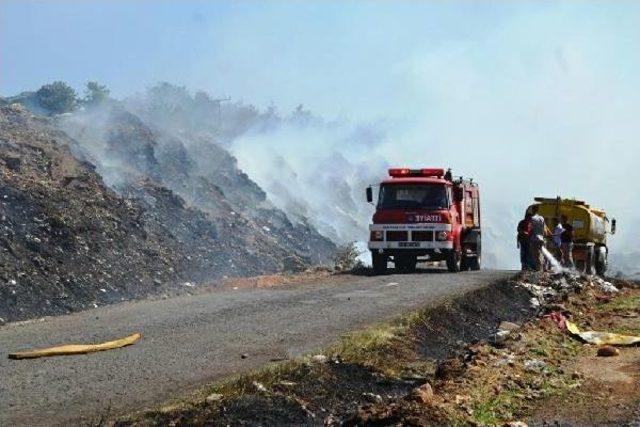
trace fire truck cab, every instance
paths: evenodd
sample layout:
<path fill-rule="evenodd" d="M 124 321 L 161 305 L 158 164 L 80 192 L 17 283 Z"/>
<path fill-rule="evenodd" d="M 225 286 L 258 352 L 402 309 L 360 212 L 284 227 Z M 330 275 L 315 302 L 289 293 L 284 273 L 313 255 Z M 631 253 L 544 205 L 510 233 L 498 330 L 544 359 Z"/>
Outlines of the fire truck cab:
<path fill-rule="evenodd" d="M 450 169 L 434 168 L 413 169 L 407 168 L 389 168 L 389 178 L 380 183 L 375 211 L 370 229 L 368 247 L 371 252 L 374 274 L 385 274 L 388 269 L 388 262 L 392 261 L 398 272 L 414 272 L 418 261 L 445 261 L 449 271 L 456 272 L 469 269 L 479 271 L 481 263 L 481 242 L 479 186 L 471 180 L 453 177 Z M 367 201 L 373 204 L 373 189 L 370 185 L 366 190 Z"/>

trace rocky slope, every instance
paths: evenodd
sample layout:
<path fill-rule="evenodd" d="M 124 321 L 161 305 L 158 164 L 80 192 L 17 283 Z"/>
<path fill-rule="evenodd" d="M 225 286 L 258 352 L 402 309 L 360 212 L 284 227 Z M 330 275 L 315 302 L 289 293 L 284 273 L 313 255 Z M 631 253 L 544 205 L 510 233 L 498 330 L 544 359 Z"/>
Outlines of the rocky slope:
<path fill-rule="evenodd" d="M 334 248 L 333 244 L 303 224 L 292 225 L 281 212 L 259 203 L 264 197 L 259 188 L 238 170 L 231 168 L 229 179 L 244 180 L 251 189 L 243 199 L 241 187 L 232 187 L 238 197 L 227 197 L 224 179 L 213 180 L 192 172 L 197 159 L 185 157 L 179 139 L 159 138 L 134 116 L 121 109 L 114 108 L 102 123 L 87 121 L 79 114 L 51 120 L 32 115 L 19 105 L 0 106 L 0 318 L 15 320 L 42 315 L 63 313 L 102 304 L 180 288 L 186 281 L 204 281 L 227 276 L 239 276 L 297 268 L 329 259 Z M 78 141 L 70 138 L 60 127 L 74 132 Z M 211 156 L 224 160 L 223 153 L 216 153 L 213 147 Z"/>

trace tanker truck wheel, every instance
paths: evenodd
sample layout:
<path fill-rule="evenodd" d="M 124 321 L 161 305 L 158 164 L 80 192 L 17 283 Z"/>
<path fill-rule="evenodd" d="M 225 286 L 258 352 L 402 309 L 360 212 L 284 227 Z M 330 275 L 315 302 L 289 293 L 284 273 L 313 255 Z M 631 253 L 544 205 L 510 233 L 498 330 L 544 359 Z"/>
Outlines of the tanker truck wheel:
<path fill-rule="evenodd" d="M 597 275 L 604 277 L 607 270 L 608 264 L 608 259 L 607 249 L 605 246 L 601 246 L 596 249 L 596 262 L 595 267 Z"/>
<path fill-rule="evenodd" d="M 585 262 L 585 273 L 589 275 L 591 275 L 595 274 L 596 254 L 593 246 L 589 246 L 587 252 L 587 258 Z"/>
<path fill-rule="evenodd" d="M 453 272 L 460 272 L 462 265 L 462 253 L 454 250 L 452 250 L 447 254 L 446 263 L 448 271 Z"/>
<path fill-rule="evenodd" d="M 386 255 L 377 253 L 378 252 L 372 252 L 372 263 L 373 271 L 375 275 L 383 275 L 387 273 L 387 268 L 388 258 Z"/>

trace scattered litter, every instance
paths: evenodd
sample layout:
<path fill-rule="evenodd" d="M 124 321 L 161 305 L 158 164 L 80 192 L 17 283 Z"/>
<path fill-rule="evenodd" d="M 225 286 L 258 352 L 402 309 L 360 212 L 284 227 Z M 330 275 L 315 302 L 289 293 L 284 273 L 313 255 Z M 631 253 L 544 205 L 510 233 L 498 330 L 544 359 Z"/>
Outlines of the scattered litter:
<path fill-rule="evenodd" d="M 512 322 L 507 321 L 503 321 L 499 324 L 498 329 L 502 331 L 515 331 L 519 329 L 520 329 L 520 325 L 517 324 Z"/>
<path fill-rule="evenodd" d="M 241 359 L 245 359 L 249 357 L 250 356 L 246 353 L 244 353 L 240 355 Z"/>
<path fill-rule="evenodd" d="M 592 284 L 595 283 L 603 292 L 608 293 L 615 293 L 619 292 L 618 288 L 616 287 L 611 283 L 599 277 L 594 277 L 596 278 L 592 278 Z"/>
<path fill-rule="evenodd" d="M 531 359 L 524 362 L 524 369 L 528 371 L 540 371 L 544 369 L 547 365 L 544 361 L 536 359 Z"/>
<path fill-rule="evenodd" d="M 616 348 L 612 346 L 608 345 L 604 345 L 606 346 L 599 347 L 597 352 L 597 356 L 602 357 L 607 357 L 616 356 L 620 354 L 620 351 Z"/>
<path fill-rule="evenodd" d="M 182 285 L 186 287 L 195 287 L 196 285 L 190 282 L 184 282 Z"/>
<path fill-rule="evenodd" d="M 397 286 L 400 284 L 396 282 L 391 282 L 385 285 L 387 287 L 392 287 Z"/>
<path fill-rule="evenodd" d="M 640 343 L 640 337 L 636 336 L 623 335 L 614 333 L 593 331 L 589 331 L 581 332 L 575 324 L 567 320 L 566 325 L 567 329 L 572 335 L 577 336 L 589 344 L 602 345 L 606 344 L 626 346 Z"/>
<path fill-rule="evenodd" d="M 288 387 L 292 387 L 296 385 L 298 383 L 294 382 L 285 380 L 283 380 L 278 383 L 278 384 L 282 386 Z"/>
<path fill-rule="evenodd" d="M 213 393 L 206 397 L 205 401 L 208 403 L 213 403 L 222 400 L 223 396 L 222 394 L 217 393 Z"/>
<path fill-rule="evenodd" d="M 499 330 L 494 334 L 490 337 L 489 341 L 493 344 L 500 344 L 504 342 L 509 336 L 510 335 L 510 331 L 506 330 Z"/>
<path fill-rule="evenodd" d="M 57 346 L 36 350 L 12 353 L 7 356 L 11 359 L 25 359 L 65 355 L 69 355 L 82 354 L 119 348 L 131 345 L 138 341 L 141 337 L 141 333 L 136 333 L 129 336 L 117 340 L 96 344 L 76 344 Z"/>
<path fill-rule="evenodd" d="M 363 394 L 363 398 L 364 397 L 369 401 L 373 403 L 382 403 L 383 401 L 382 396 L 378 395 L 380 394 L 369 393 L 371 392 L 366 392 L 364 393 Z"/>
<path fill-rule="evenodd" d="M 262 384 L 256 381 L 255 380 L 252 384 L 258 392 L 267 392 L 267 388 Z"/>
<path fill-rule="evenodd" d="M 512 366 L 514 365 L 516 361 L 516 356 L 512 352 L 501 359 L 497 360 L 494 365 L 495 367 L 503 366 L 507 365 Z"/>
<path fill-rule="evenodd" d="M 316 363 L 326 363 L 328 359 L 327 356 L 320 354 L 319 354 L 311 357 L 311 360 Z"/>
<path fill-rule="evenodd" d="M 567 328 L 566 324 L 567 320 L 565 316 L 560 312 L 552 312 L 542 317 L 544 318 L 552 320 L 561 330 L 566 330 Z"/>

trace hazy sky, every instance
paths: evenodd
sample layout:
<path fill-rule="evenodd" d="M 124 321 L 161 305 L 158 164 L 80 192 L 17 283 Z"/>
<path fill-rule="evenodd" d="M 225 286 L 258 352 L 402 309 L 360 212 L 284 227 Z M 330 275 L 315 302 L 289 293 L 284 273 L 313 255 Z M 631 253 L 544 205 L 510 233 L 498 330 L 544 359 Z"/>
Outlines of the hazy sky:
<path fill-rule="evenodd" d="M 574 196 L 606 208 L 620 219 L 621 234 L 611 244 L 637 250 L 640 201 L 634 189 L 640 180 L 640 1 L 500 1 L 216 1 L 55 1 L 0 0 L 0 95 L 11 95 L 60 78 L 78 89 L 88 80 L 97 80 L 110 87 L 116 97 L 140 91 L 158 81 L 167 81 L 266 106 L 272 102 L 282 111 L 290 111 L 299 103 L 327 118 L 341 117 L 382 127 L 388 140 L 374 147 L 353 147 L 307 134 L 308 139 L 327 146 L 313 152 L 338 151 L 353 162 L 366 165 L 367 153 L 399 166 L 450 166 L 481 181 L 488 239 L 505 255 L 498 258 L 517 260 L 512 239 L 515 223 L 534 195 Z M 308 150 L 300 141 L 278 141 L 289 149 Z"/>
<path fill-rule="evenodd" d="M 611 79 L 627 79 L 631 90 L 637 90 L 640 26 L 640 2 L 583 2 L 373 1 L 117 1 L 0 0 L 0 94 L 9 95 L 61 78 L 77 88 L 91 78 L 107 84 L 118 97 L 163 80 L 267 105 L 271 101 L 287 110 L 301 102 L 322 114 L 354 117 L 405 116 L 416 106 L 429 108 L 429 100 L 415 95 L 424 68 L 435 69 L 456 56 L 464 56 L 464 62 L 432 78 L 453 84 L 443 89 L 462 93 L 469 84 L 509 87 L 517 72 L 537 74 L 555 67 L 568 73 L 573 61 L 584 61 L 609 73 Z"/>

